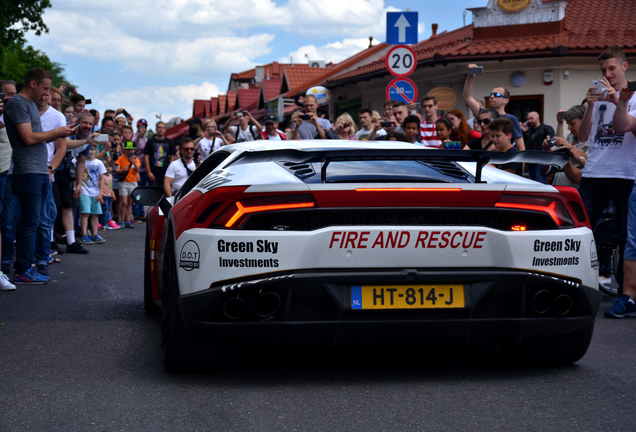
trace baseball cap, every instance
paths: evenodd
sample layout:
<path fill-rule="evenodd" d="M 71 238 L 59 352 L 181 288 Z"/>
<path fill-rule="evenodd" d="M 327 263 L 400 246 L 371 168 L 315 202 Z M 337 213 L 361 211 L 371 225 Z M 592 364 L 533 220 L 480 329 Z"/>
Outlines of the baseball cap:
<path fill-rule="evenodd" d="M 185 122 L 188 123 L 190 125 L 196 125 L 194 124 L 202 125 L 202 123 L 201 119 L 195 117 Z"/>
<path fill-rule="evenodd" d="M 276 115 L 272 114 L 268 114 L 263 117 L 263 124 L 271 123 L 272 124 L 278 122 Z"/>
<path fill-rule="evenodd" d="M 128 141 L 125 143 L 124 150 L 136 150 L 136 146 L 135 146 L 134 142 L 130 141 Z"/>
<path fill-rule="evenodd" d="M 147 127 L 148 123 L 145 119 L 139 119 L 137 123 L 138 127 L 140 125 L 146 125 Z"/>

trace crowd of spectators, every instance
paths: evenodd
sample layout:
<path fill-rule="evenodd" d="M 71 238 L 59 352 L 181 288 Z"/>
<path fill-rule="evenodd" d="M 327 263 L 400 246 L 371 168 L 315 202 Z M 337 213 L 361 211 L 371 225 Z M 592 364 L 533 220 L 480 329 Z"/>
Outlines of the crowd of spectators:
<path fill-rule="evenodd" d="M 473 84 L 480 66 L 470 64 L 462 97 L 474 118 L 468 120 L 460 108 L 441 113 L 435 96 L 425 96 L 419 104 L 387 100 L 382 103 L 382 113 L 362 108 L 355 120 L 349 113 L 342 113 L 332 122 L 319 112 L 319 102 L 312 93 L 304 97 L 301 109 L 292 114 L 288 127 L 281 131 L 278 117 L 270 112 L 259 121 L 248 111 L 235 111 L 221 127 L 213 120 L 190 119 L 188 133 L 177 146 L 166 134 L 165 123 L 157 122 L 153 136 L 148 135 L 148 122 L 142 118 L 137 123 L 125 109 L 106 110 L 102 118 L 97 110 L 86 108 L 92 103 L 71 87 L 52 88 L 49 74 L 38 67 L 29 71 L 23 85 L 1 80 L 0 123 L 0 230 L 2 234 L 2 272 L 0 276 L 0 289 L 14 289 L 7 276 L 15 254 L 14 283 L 47 283 L 48 264 L 55 261 L 55 253 L 89 253 L 85 246 L 106 241 L 96 232 L 102 229 L 134 228 L 134 224 L 145 219 L 144 208 L 133 204 L 130 195 L 137 185 L 162 186 L 169 197 L 175 194 L 200 162 L 222 146 L 256 140 L 337 139 L 351 141 L 364 140 L 409 142 L 427 149 L 454 149 L 512 152 L 528 150 L 565 152 L 570 160 L 563 170 L 555 173 L 547 166 L 512 163 L 496 167 L 521 176 L 525 169 L 529 178 L 539 182 L 578 187 L 592 226 L 610 203 L 615 207 L 620 233 L 620 256 L 625 258 L 625 282 L 621 272 L 616 276 L 625 293 L 605 315 L 613 317 L 636 316 L 636 194 L 631 193 L 634 183 L 636 112 L 634 93 L 627 90 L 625 54 L 617 47 L 609 47 L 599 56 L 602 90 L 591 86 L 582 103 L 558 112 L 555 128 L 543 122 L 538 112 L 530 111 L 523 122 L 505 110 L 511 94 L 504 86 L 493 87 L 486 108 L 473 97 Z M 565 124 L 570 132 L 564 137 Z"/>

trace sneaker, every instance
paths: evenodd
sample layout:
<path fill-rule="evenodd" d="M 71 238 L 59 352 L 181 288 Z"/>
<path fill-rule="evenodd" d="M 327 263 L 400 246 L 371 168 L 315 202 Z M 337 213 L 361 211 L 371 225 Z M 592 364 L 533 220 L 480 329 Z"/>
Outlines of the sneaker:
<path fill-rule="evenodd" d="M 68 246 L 67 245 L 66 252 L 69 253 L 84 254 L 88 254 L 89 252 L 88 250 L 82 247 L 80 243 L 77 240 L 76 242 Z"/>
<path fill-rule="evenodd" d="M 98 223 L 98 229 L 101 229 L 102 228 L 102 224 L 100 223 Z"/>
<path fill-rule="evenodd" d="M 93 243 L 94 244 L 101 244 L 106 242 L 106 240 L 101 237 L 100 236 L 96 234 L 96 235 L 90 238 L 90 239 Z"/>
<path fill-rule="evenodd" d="M 1 274 L 0 277 L 0 291 L 6 291 L 15 290 L 16 286 L 10 282 L 9 277 L 5 274 Z"/>
<path fill-rule="evenodd" d="M 94 244 L 88 235 L 83 235 L 85 236 L 80 237 L 78 241 L 80 243 L 85 245 L 89 245 Z"/>
<path fill-rule="evenodd" d="M 611 288 L 613 281 L 612 275 L 608 276 L 610 277 L 599 276 L 599 284 L 608 289 L 612 289 Z"/>
<path fill-rule="evenodd" d="M 58 251 L 53 249 L 50 249 L 49 252 L 49 256 L 54 256 L 58 254 Z"/>
<path fill-rule="evenodd" d="M 107 224 L 111 229 L 116 230 L 114 229 L 119 229 L 121 228 L 117 223 L 112 220 L 109 220 Z"/>
<path fill-rule="evenodd" d="M 137 219 L 140 221 L 145 222 L 146 220 L 146 216 L 139 216 Z"/>
<path fill-rule="evenodd" d="M 119 227 L 121 228 L 125 228 L 126 226 L 125 221 L 123 221 L 119 223 Z"/>
<path fill-rule="evenodd" d="M 613 301 L 612 306 L 604 312 L 605 317 L 611 318 L 615 318 L 636 317 L 636 304 L 629 302 L 630 296 L 628 295 L 623 295 Z"/>
<path fill-rule="evenodd" d="M 37 271 L 41 276 L 45 277 L 50 280 L 48 266 L 44 265 L 37 265 L 36 268 Z"/>
<path fill-rule="evenodd" d="M 34 285 L 45 284 L 49 281 L 48 277 L 40 275 L 34 267 L 31 267 L 25 272 L 21 274 L 16 274 L 14 277 L 14 284 L 29 284 Z"/>
<path fill-rule="evenodd" d="M 135 228 L 133 224 L 129 221 L 126 221 L 125 226 L 127 228 Z"/>

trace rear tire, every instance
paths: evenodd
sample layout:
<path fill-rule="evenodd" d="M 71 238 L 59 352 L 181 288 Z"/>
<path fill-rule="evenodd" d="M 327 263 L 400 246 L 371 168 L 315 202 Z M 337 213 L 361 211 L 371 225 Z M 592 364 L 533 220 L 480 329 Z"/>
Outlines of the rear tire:
<path fill-rule="evenodd" d="M 166 262 L 165 269 L 165 282 L 162 288 L 162 339 L 164 350 L 164 363 L 168 371 L 174 373 L 189 373 L 216 372 L 233 368 L 236 359 L 236 346 L 212 340 L 196 329 L 186 329 L 177 300 L 179 293 L 177 273 L 174 252 L 174 245 L 171 239 L 165 249 Z"/>
<path fill-rule="evenodd" d="M 581 359 L 585 354 L 592 339 L 594 324 L 588 326 L 568 334 L 562 335 L 554 335 L 525 341 L 517 345 L 507 346 L 501 348 L 513 361 L 525 363 L 552 364 L 561 364 L 561 365 L 573 363 Z"/>
<path fill-rule="evenodd" d="M 152 289 L 151 263 L 150 254 L 150 236 L 149 238 L 150 231 L 147 223 L 146 231 L 146 235 L 144 259 L 144 308 L 147 314 L 154 316 L 158 316 L 161 311 L 154 301 Z"/>

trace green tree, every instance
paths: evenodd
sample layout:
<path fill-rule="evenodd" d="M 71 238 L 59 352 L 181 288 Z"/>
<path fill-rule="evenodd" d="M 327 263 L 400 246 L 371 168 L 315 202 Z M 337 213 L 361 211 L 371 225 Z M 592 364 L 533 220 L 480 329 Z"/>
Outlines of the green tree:
<path fill-rule="evenodd" d="M 0 0 L 0 46 L 5 46 L 20 41 L 24 41 L 24 35 L 29 31 L 34 31 L 38 37 L 44 32 L 49 32 L 42 18 L 42 15 L 45 9 L 51 7 L 50 0 Z"/>

